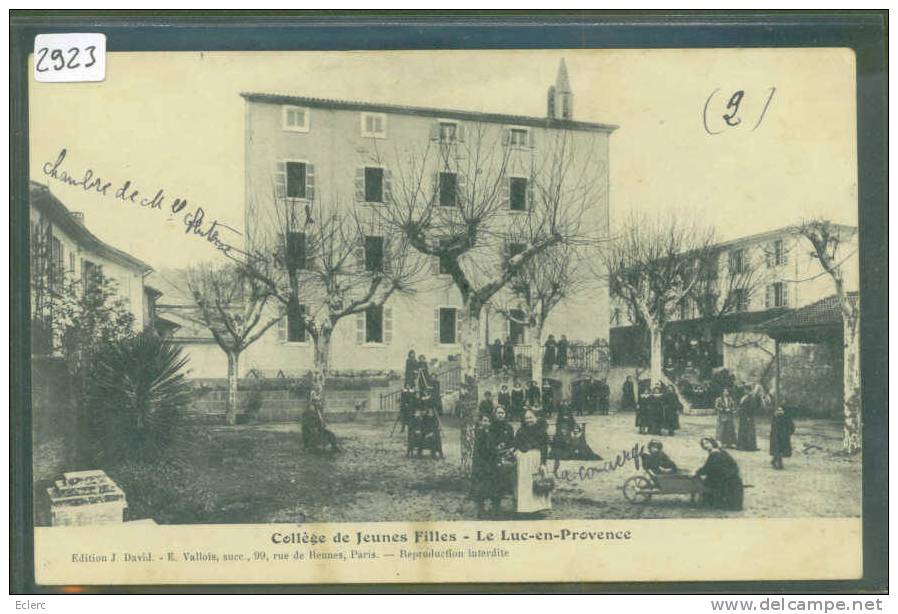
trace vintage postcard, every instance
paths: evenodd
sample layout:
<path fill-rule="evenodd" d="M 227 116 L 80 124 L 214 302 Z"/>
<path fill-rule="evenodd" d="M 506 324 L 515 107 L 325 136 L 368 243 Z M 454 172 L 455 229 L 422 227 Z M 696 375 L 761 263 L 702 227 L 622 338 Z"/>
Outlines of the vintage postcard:
<path fill-rule="evenodd" d="M 841 48 L 286 52 L 117 52 L 77 47 L 81 63 L 103 52 L 103 76 L 65 84 L 42 76 L 70 58 L 47 47 L 31 56 L 29 102 L 34 561 L 36 584 L 586 582 L 722 580 L 851 580 L 863 574 L 858 179 L 855 54 Z"/>

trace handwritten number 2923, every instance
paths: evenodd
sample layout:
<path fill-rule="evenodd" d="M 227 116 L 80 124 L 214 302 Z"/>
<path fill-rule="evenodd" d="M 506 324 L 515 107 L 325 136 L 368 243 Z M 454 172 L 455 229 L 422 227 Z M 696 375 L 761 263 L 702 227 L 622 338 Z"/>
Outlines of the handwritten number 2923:
<path fill-rule="evenodd" d="M 37 72 L 46 72 L 50 70 L 56 71 L 60 71 L 64 69 L 75 69 L 81 67 L 88 68 L 94 65 L 97 61 L 95 56 L 96 46 L 91 45 L 84 48 L 83 50 L 77 47 L 72 47 L 66 50 L 60 49 L 51 49 L 44 47 L 40 48 L 37 53 L 38 57 L 36 68 Z M 89 57 L 89 61 L 83 64 L 78 59 L 82 51 L 86 53 Z M 48 65 L 44 65 L 46 60 Z"/>

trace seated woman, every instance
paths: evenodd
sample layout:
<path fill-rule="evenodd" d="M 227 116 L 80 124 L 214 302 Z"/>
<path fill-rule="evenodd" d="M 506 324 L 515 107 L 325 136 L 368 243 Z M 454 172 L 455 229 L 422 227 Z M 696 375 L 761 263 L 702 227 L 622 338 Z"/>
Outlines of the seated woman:
<path fill-rule="evenodd" d="M 545 423 L 538 421 L 535 413 L 531 410 L 524 413 L 523 424 L 515 435 L 514 442 L 516 464 L 515 487 L 516 512 L 526 514 L 540 512 L 551 508 L 551 493 L 536 494 L 533 487 L 534 479 L 540 476 L 547 477 L 548 473 L 546 466 L 549 439 Z"/>
<path fill-rule="evenodd" d="M 703 496 L 703 502 L 706 506 L 718 509 L 733 510 L 741 510 L 743 506 L 743 499 L 744 489 L 738 466 L 730 454 L 721 448 L 718 441 L 709 437 L 701 438 L 701 447 L 709 453 L 704 465 L 694 474 L 702 479 L 706 490 Z"/>
<path fill-rule="evenodd" d="M 653 475 L 660 474 L 675 474 L 679 471 L 676 465 L 663 451 L 663 444 L 659 441 L 655 440 L 651 440 L 647 446 L 648 452 L 642 454 L 640 458 L 643 468 L 649 473 Z"/>

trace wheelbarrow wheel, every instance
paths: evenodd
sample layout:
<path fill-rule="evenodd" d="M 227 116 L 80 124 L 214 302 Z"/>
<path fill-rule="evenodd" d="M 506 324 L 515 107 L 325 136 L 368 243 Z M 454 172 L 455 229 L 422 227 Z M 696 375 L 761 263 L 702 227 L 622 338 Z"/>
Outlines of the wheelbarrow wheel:
<path fill-rule="evenodd" d="M 643 476 L 633 476 L 625 481 L 623 488 L 623 492 L 625 499 L 631 503 L 643 503 L 649 501 L 651 497 L 652 484 L 648 479 Z"/>

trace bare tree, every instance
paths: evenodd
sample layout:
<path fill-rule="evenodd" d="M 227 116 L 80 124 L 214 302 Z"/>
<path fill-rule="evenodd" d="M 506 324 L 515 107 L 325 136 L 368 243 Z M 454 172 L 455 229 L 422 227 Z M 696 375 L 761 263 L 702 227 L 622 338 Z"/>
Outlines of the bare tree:
<path fill-rule="evenodd" d="M 714 242 L 713 232 L 698 223 L 681 216 L 650 218 L 633 214 L 627 220 L 606 251 L 605 263 L 607 270 L 610 294 L 625 305 L 633 323 L 647 328 L 650 339 L 650 376 L 653 383 L 661 381 L 663 360 L 662 335 L 666 325 L 677 308 L 702 280 L 705 267 Z"/>
<path fill-rule="evenodd" d="M 271 295 L 267 288 L 254 279 L 246 277 L 239 266 L 230 263 L 225 265 L 207 264 L 197 264 L 188 269 L 186 276 L 186 284 L 193 302 L 193 307 L 186 316 L 208 328 L 216 342 L 227 356 L 228 364 L 227 380 L 228 386 L 226 420 L 229 425 L 235 424 L 238 407 L 239 355 L 281 319 L 280 313 L 273 315 L 267 308 Z"/>
<path fill-rule="evenodd" d="M 507 288 L 494 301 L 497 311 L 510 320 L 528 327 L 531 331 L 530 339 L 532 364 L 532 379 L 541 383 L 543 375 L 542 353 L 544 342 L 544 327 L 552 312 L 563 300 L 575 295 L 586 288 L 589 279 L 584 273 L 582 261 L 584 254 L 577 247 L 565 244 L 559 244 L 539 254 L 523 267 L 520 273 L 512 279 Z"/>
<path fill-rule="evenodd" d="M 556 246 L 584 244 L 600 239 L 605 226 L 589 219 L 606 193 L 606 165 L 597 153 L 603 150 L 588 133 L 580 143 L 567 131 L 540 133 L 547 142 L 534 144 L 532 130 L 528 142 L 519 141 L 509 128 L 474 122 L 462 124 L 436 124 L 430 141 L 420 149 L 404 149 L 391 155 L 377 150 L 372 161 L 391 171 L 391 198 L 379 211 L 386 225 L 402 235 L 417 252 L 429 258 L 435 274 L 445 276 L 458 291 L 462 302 L 459 326 L 463 376 L 469 384 L 468 396 L 476 398 L 476 366 L 480 350 L 481 316 L 484 307 L 540 254 Z M 473 416 L 464 414 L 462 429 L 462 466 L 469 467 L 473 447 Z"/>
<path fill-rule="evenodd" d="M 843 328 L 843 406 L 844 419 L 843 440 L 843 452 L 850 454 L 858 453 L 862 448 L 862 428 L 860 364 L 860 303 L 858 298 L 850 296 L 845 287 L 843 263 L 839 258 L 848 259 L 845 255 L 839 253 L 839 247 L 852 239 L 856 230 L 833 224 L 826 220 L 818 218 L 804 221 L 793 228 L 793 232 L 807 240 L 812 247 L 811 256 L 819 262 L 823 270 L 833 281 L 842 318 Z"/>
<path fill-rule="evenodd" d="M 324 385 L 330 372 L 332 337 L 337 326 L 345 318 L 381 307 L 394 295 L 413 293 L 415 280 L 424 267 L 409 247 L 403 236 L 390 232 L 368 208 L 361 208 L 337 195 L 321 198 L 293 199 L 276 190 L 273 196 L 254 203 L 255 218 L 244 269 L 245 274 L 266 288 L 288 315 L 288 323 L 295 323 L 311 339 L 314 349 L 312 397 L 319 409 L 324 410 Z"/>

